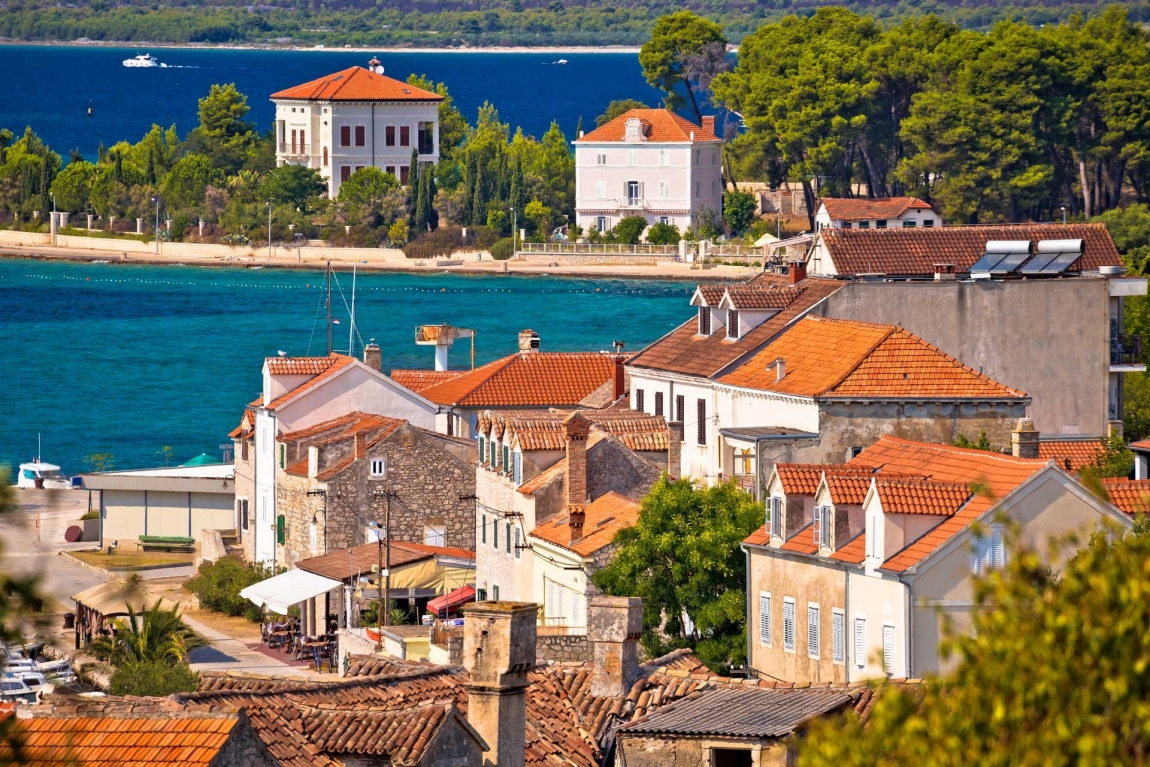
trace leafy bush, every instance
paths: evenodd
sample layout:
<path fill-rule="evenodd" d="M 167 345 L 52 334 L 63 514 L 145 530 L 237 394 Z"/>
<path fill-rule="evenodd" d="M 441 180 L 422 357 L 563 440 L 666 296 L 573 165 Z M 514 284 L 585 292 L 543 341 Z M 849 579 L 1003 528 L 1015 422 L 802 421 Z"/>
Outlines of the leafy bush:
<path fill-rule="evenodd" d="M 80 517 L 80 521 L 84 521 L 96 519 L 100 519 L 100 513 L 94 510 L 90 510 L 84 514 Z"/>
<path fill-rule="evenodd" d="M 724 216 L 731 233 L 738 235 L 745 231 L 751 224 L 754 219 L 756 201 L 750 193 L 738 191 L 732 191 L 725 194 L 723 208 Z"/>
<path fill-rule="evenodd" d="M 681 238 L 680 232 L 675 225 L 663 223 L 656 223 L 648 229 L 646 238 L 648 243 L 660 245 L 672 245 L 677 244 Z"/>
<path fill-rule="evenodd" d="M 642 233 L 647 226 L 647 220 L 641 216 L 629 216 L 621 219 L 615 226 L 613 230 L 616 241 L 623 244 L 638 244 Z"/>
<path fill-rule="evenodd" d="M 128 662 L 118 667 L 110 680 L 109 692 L 113 695 L 126 695 L 156 697 L 162 697 L 181 692 L 193 692 L 198 688 L 200 681 L 199 675 L 191 669 L 187 663 L 171 664 L 162 660 L 142 660 Z"/>
<path fill-rule="evenodd" d="M 275 575 L 271 567 L 257 563 L 245 563 L 235 557 L 228 556 L 214 562 L 204 562 L 200 567 L 197 575 L 185 583 L 185 588 L 198 597 L 200 607 L 234 616 L 244 616 L 256 622 L 262 618 L 262 611 L 252 603 L 239 595 L 240 590 Z"/>
<path fill-rule="evenodd" d="M 490 237 L 489 230 L 484 227 L 469 228 L 465 238 L 461 227 L 441 227 L 435 230 L 421 234 L 416 240 L 406 245 L 403 249 L 407 258 L 420 259 L 430 259 L 447 257 L 458 250 L 476 247 L 481 239 Z"/>
<path fill-rule="evenodd" d="M 513 254 L 513 242 L 511 238 L 504 238 L 491 245 L 490 250 L 493 259 L 501 261 L 510 259 Z"/>

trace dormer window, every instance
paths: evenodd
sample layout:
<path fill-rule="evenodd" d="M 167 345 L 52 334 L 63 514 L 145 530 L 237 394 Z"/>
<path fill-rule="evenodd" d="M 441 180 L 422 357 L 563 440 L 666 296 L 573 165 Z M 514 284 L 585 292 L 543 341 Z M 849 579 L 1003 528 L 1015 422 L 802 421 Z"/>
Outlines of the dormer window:
<path fill-rule="evenodd" d="M 727 337 L 730 339 L 737 339 L 739 336 L 739 312 L 735 309 L 728 309 L 727 314 Z"/>
<path fill-rule="evenodd" d="M 637 142 L 643 140 L 643 136 L 642 125 L 640 119 L 633 117 L 626 120 L 625 135 L 625 140 L 629 142 Z"/>
<path fill-rule="evenodd" d="M 711 311 L 709 307 L 701 305 L 698 309 L 699 313 L 698 320 L 698 334 L 704 336 L 709 336 L 711 333 Z"/>
<path fill-rule="evenodd" d="M 767 530 L 772 537 L 782 538 L 783 533 L 783 515 L 782 513 L 783 501 L 782 497 L 772 497 L 767 500 L 766 509 L 767 507 Z"/>

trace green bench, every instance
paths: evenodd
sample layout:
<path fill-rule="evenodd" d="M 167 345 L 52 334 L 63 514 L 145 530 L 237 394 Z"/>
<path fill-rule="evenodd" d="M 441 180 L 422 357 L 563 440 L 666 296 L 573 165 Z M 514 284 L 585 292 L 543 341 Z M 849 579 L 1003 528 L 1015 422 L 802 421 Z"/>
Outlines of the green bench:
<path fill-rule="evenodd" d="M 190 553 L 194 551 L 195 541 L 193 537 L 141 535 L 136 543 L 137 549 L 150 550 L 162 550 L 168 552 L 175 550 L 185 551 Z"/>

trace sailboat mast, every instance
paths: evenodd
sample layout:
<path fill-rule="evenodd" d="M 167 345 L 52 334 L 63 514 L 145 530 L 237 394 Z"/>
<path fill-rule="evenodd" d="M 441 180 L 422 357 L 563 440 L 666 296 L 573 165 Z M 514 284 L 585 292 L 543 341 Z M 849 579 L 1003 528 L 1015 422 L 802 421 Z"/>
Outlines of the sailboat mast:
<path fill-rule="evenodd" d="M 356 275 L 357 265 L 353 264 L 353 278 L 351 304 L 351 312 L 349 334 L 349 356 L 355 357 L 356 353 L 354 344 L 355 324 L 355 301 Z"/>
<path fill-rule="evenodd" d="M 332 325 L 331 302 L 331 270 L 330 261 L 328 261 L 326 267 L 325 275 L 326 283 L 327 339 L 327 350 L 329 357 L 332 352 Z"/>

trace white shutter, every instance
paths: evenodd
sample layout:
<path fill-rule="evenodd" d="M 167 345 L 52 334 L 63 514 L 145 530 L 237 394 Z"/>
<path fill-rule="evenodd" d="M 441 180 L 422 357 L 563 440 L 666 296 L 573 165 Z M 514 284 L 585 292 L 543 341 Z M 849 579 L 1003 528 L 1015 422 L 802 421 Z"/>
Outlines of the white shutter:
<path fill-rule="evenodd" d="M 865 627 L 866 623 L 865 618 L 859 618 L 855 619 L 854 628 L 854 648 L 855 662 L 859 669 L 866 667 L 865 646 L 865 635 L 866 631 Z"/>
<path fill-rule="evenodd" d="M 793 600 L 784 600 L 784 648 L 792 652 L 795 648 L 795 605 Z"/>
<path fill-rule="evenodd" d="M 843 662 L 845 650 L 845 628 L 844 624 L 845 616 L 841 611 L 834 611 L 832 614 L 832 659 L 836 662 Z"/>
<path fill-rule="evenodd" d="M 815 507 L 814 510 L 812 530 L 813 541 L 816 546 L 820 545 L 820 527 L 822 512 L 822 507 Z"/>
<path fill-rule="evenodd" d="M 517 451 L 514 455 L 513 462 L 514 466 L 513 471 L 513 480 L 517 486 L 522 483 L 522 454 Z"/>
<path fill-rule="evenodd" d="M 1003 531 L 1002 526 L 994 525 L 991 529 L 989 545 L 989 551 L 990 559 L 988 563 L 989 567 L 995 569 L 1001 569 L 1005 567 L 1005 553 Z"/>
<path fill-rule="evenodd" d="M 990 551 L 990 542 L 987 536 L 983 535 L 976 535 L 975 539 L 974 556 L 974 561 L 972 570 L 975 575 L 981 575 L 985 574 L 989 563 Z"/>
<path fill-rule="evenodd" d="M 894 649 L 894 626 L 883 626 L 883 672 L 888 675 L 893 675 Z"/>
<path fill-rule="evenodd" d="M 808 606 L 808 655 L 813 658 L 818 658 L 820 649 L 820 611 L 818 606 Z"/>
<path fill-rule="evenodd" d="M 760 594 L 759 619 L 760 643 L 768 646 L 771 642 L 771 594 Z"/>

